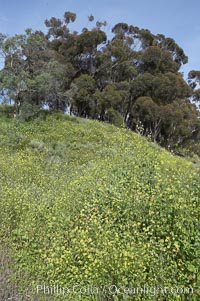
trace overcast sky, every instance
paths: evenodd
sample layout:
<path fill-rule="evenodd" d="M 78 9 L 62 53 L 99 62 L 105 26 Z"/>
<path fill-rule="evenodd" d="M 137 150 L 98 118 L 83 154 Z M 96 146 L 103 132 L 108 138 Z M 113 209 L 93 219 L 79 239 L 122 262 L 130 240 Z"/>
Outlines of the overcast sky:
<path fill-rule="evenodd" d="M 182 69 L 186 75 L 188 71 L 193 69 L 200 70 L 200 0 L 136 0 L 86 0 L 88 1 L 80 0 L 0 0 L 0 32 L 5 34 L 12 35 L 19 33 L 23 33 L 26 28 L 38 29 L 45 30 L 44 20 L 53 16 L 61 19 L 65 11 L 71 11 L 77 13 L 77 20 L 74 29 L 79 30 L 88 25 L 87 17 L 92 13 L 96 20 L 102 21 L 106 20 L 108 24 L 107 27 L 108 32 L 117 22 L 123 22 L 143 28 L 148 28 L 155 34 L 160 33 L 173 38 L 184 50 L 189 59 L 189 63 Z"/>

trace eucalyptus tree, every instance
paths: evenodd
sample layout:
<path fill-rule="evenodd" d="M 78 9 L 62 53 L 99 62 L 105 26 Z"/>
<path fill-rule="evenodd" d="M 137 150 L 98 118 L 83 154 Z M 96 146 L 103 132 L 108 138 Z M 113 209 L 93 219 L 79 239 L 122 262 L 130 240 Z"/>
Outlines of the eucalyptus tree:
<path fill-rule="evenodd" d="M 15 102 L 16 109 L 18 110 L 23 100 L 23 95 L 26 88 L 26 82 L 27 74 L 25 66 L 25 58 L 23 54 L 23 45 L 25 41 L 25 35 L 16 35 L 12 37 L 4 36 L 1 35 L 1 42 L 0 44 L 1 54 L 4 58 L 4 68 L 0 72 L 0 83 L 2 94 L 7 96 L 7 97 L 11 102 L 11 100 Z"/>
<path fill-rule="evenodd" d="M 0 34 L 0 50 L 5 60 L 4 67 L 0 72 L 0 89 L 15 101 L 16 106 L 22 111 L 23 107 L 30 106 L 39 108 L 46 104 L 53 110 L 60 109 L 65 111 L 68 105 L 72 114 L 79 116 L 99 119 L 120 125 L 124 122 L 129 129 L 136 131 L 141 127 L 140 133 L 147 136 L 151 137 L 153 141 L 162 145 L 173 147 L 187 144 L 198 140 L 200 135 L 199 120 L 199 112 L 190 100 L 198 101 L 200 97 L 200 71 L 190 71 L 187 83 L 180 71 L 181 66 L 187 63 L 188 58 L 181 47 L 173 39 L 160 34 L 154 34 L 150 30 L 141 28 L 121 22 L 113 26 L 110 39 L 105 27 L 107 22 L 97 21 L 93 27 L 95 19 L 93 15 L 88 16 L 89 25 L 79 32 L 71 30 L 71 23 L 76 22 L 76 13 L 66 11 L 61 19 L 53 17 L 45 21 L 48 30 L 46 35 L 40 31 L 34 31 L 27 29 L 24 34 L 11 37 Z"/>
<path fill-rule="evenodd" d="M 95 81 L 92 76 L 91 76 L 87 74 L 82 74 L 81 76 L 73 80 L 71 84 L 70 88 L 65 94 L 67 97 L 69 104 L 70 109 L 70 113 L 76 115 L 80 117 L 83 117 L 90 116 L 92 111 L 94 108 L 94 100 L 93 96 L 95 91 Z"/>

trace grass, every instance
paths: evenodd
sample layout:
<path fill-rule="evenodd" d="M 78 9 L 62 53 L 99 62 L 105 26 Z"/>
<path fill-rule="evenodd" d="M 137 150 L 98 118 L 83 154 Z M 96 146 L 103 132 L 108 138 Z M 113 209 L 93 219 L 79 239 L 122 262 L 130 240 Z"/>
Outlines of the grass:
<path fill-rule="evenodd" d="M 200 294 L 198 290 L 200 280 L 199 269 L 200 259 L 199 219 L 200 215 L 199 194 L 200 180 L 198 167 L 185 159 L 176 157 L 152 143 L 147 142 L 144 138 L 124 129 L 120 129 L 104 123 L 76 118 L 47 116 L 45 121 L 37 119 L 25 123 L 4 119 L 0 120 L 0 217 L 1 223 L 0 236 L 3 255 L 9 250 L 9 259 L 3 261 L 1 273 L 5 283 L 12 283 L 13 291 L 13 298 L 24 300 L 69 300 L 70 295 L 74 300 L 187 300 L 199 300 Z M 62 288 L 70 287 L 70 293 L 63 295 L 50 294 L 47 288 L 55 286 Z M 145 287 L 149 287 L 149 292 L 133 294 L 133 288 Z M 179 294 L 177 289 L 191 288 L 190 292 Z M 98 294 L 84 289 L 88 286 L 98 289 Z M 8 293 L 6 284 L 2 290 L 6 301 Z M 168 286 L 170 293 L 161 289 L 154 292 L 153 288 L 163 288 Z M 37 294 L 37 288 L 46 286 L 46 293 L 41 289 Z M 120 289 L 113 291 L 110 287 Z M 172 287 L 176 293 L 171 293 Z M 5 277 L 5 270 L 9 270 Z"/>

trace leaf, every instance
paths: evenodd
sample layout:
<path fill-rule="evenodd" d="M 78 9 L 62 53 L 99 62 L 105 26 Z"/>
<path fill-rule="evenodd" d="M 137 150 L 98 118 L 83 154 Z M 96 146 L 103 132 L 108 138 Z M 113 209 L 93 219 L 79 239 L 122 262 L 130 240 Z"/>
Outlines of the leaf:
<path fill-rule="evenodd" d="M 195 273 L 196 271 L 196 267 L 194 265 L 190 264 L 187 266 L 188 270 L 189 271 Z"/>

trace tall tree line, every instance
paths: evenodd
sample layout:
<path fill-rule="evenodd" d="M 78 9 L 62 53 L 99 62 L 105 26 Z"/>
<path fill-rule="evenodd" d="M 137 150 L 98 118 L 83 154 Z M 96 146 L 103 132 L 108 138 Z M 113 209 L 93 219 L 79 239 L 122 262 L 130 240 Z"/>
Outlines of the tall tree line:
<path fill-rule="evenodd" d="M 189 72 L 187 82 L 180 71 L 181 66 L 189 61 L 181 47 L 171 38 L 166 37 L 162 34 L 153 34 L 149 29 L 143 29 L 124 23 L 118 23 L 112 29 L 112 38 L 108 39 L 105 29 L 106 22 L 95 21 L 91 14 L 88 18 L 90 24 L 89 28 L 84 28 L 79 32 L 70 30 L 70 23 L 76 22 L 76 14 L 71 12 L 65 12 L 62 20 L 54 17 L 45 21 L 47 33 L 27 29 L 23 35 L 16 35 L 10 38 L 0 33 L 0 50 L 5 59 L 4 67 L 0 72 L 0 91 L 9 99 L 14 100 L 17 114 L 22 114 L 28 109 L 34 112 L 46 105 L 52 110 L 68 110 L 72 115 L 110 122 L 119 125 L 123 124 L 128 128 L 149 137 L 155 142 L 171 148 L 193 145 L 199 146 L 200 128 L 199 110 L 190 100 L 199 101 L 200 97 L 200 89 L 197 88 L 200 81 L 200 71 L 193 70 Z"/>

